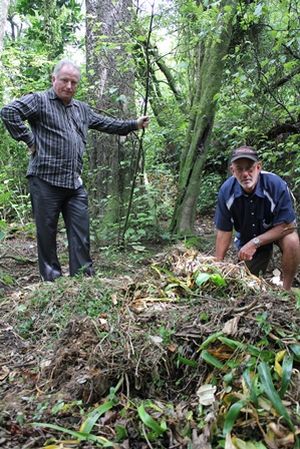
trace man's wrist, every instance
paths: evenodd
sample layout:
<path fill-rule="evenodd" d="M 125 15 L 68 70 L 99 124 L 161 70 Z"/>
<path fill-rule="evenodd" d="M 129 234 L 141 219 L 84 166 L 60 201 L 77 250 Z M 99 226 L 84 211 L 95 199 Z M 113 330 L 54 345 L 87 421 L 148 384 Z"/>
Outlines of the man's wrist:
<path fill-rule="evenodd" d="M 259 248 L 261 245 L 261 241 L 259 237 L 256 237 L 251 240 L 253 244 L 254 244 L 256 248 Z"/>

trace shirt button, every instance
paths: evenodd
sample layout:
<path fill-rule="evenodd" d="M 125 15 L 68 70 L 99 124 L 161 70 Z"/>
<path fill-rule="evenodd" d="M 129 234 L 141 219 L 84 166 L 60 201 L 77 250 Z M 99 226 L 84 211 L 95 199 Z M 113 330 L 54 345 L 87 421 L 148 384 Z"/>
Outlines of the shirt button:
<path fill-rule="evenodd" d="M 255 224 L 252 224 L 253 227 L 255 227 Z"/>
<path fill-rule="evenodd" d="M 251 212 L 251 215 L 254 215 L 254 212 Z"/>

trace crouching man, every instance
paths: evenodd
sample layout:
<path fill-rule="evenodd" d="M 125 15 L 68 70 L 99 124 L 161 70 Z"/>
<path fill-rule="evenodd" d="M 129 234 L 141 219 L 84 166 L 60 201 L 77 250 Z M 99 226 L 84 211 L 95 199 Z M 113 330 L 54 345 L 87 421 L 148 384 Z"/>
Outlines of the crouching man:
<path fill-rule="evenodd" d="M 296 218 L 291 194 L 287 185 L 280 177 L 273 173 L 262 171 L 262 165 L 255 150 L 248 146 L 243 146 L 235 150 L 231 156 L 230 167 L 232 176 L 224 182 L 219 191 L 215 220 L 217 232 L 216 237 L 216 250 L 215 255 L 218 260 L 223 260 L 231 244 L 233 227 L 237 233 L 235 241 L 238 251 L 239 260 L 244 260 L 249 269 L 253 274 L 258 275 L 265 272 L 272 255 L 273 243 L 278 244 L 282 254 L 282 280 L 284 289 L 290 290 L 300 261 L 300 244 L 295 222 Z"/>

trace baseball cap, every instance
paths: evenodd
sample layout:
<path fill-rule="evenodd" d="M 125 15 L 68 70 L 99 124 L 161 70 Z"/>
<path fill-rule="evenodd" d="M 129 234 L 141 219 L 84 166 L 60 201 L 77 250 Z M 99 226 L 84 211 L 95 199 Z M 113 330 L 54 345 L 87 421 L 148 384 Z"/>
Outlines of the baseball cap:
<path fill-rule="evenodd" d="M 245 146 L 244 147 L 240 147 L 234 150 L 231 157 L 231 163 L 239 159 L 244 158 L 249 159 L 256 162 L 259 160 L 257 152 L 251 147 Z"/>

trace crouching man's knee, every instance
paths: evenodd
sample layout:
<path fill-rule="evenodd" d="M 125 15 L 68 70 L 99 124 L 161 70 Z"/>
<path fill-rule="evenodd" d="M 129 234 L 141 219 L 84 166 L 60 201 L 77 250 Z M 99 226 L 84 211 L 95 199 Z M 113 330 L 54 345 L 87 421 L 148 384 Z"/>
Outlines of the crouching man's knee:
<path fill-rule="evenodd" d="M 290 290 L 300 262 L 300 243 L 298 233 L 294 231 L 289 234 L 284 236 L 278 243 L 280 247 L 282 254 L 282 265 L 283 285 L 283 289 Z"/>

